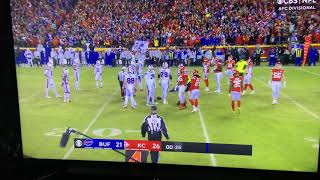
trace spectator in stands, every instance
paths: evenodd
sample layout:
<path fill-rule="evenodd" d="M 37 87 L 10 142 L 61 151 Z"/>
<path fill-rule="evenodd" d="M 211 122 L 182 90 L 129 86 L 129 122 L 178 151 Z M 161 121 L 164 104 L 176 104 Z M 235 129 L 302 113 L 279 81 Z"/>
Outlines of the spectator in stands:
<path fill-rule="evenodd" d="M 281 43 L 290 38 L 291 43 L 300 42 L 303 35 L 311 33 L 313 42 L 320 42 L 320 33 L 319 14 L 314 11 L 296 11 L 276 12 L 272 1 L 264 0 L 258 1 L 232 0 L 219 2 L 202 0 L 178 0 L 174 1 L 168 0 L 138 0 L 134 1 L 130 0 L 115 1 L 111 0 L 100 1 L 84 0 L 40 0 L 36 1 L 24 0 L 11 1 L 13 32 L 15 44 L 19 46 L 35 47 L 40 42 L 48 42 L 52 47 L 65 46 L 63 47 L 81 46 L 87 43 L 100 47 L 120 46 L 130 48 L 135 40 L 149 40 L 151 46 L 182 45 L 195 46 L 230 44 L 234 45 L 253 44 L 262 44 Z"/>

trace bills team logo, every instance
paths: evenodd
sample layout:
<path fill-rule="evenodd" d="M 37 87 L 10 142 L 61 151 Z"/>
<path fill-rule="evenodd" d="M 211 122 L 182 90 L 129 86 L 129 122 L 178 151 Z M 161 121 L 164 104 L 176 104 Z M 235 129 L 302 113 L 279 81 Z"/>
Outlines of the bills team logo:
<path fill-rule="evenodd" d="M 80 140 L 76 140 L 75 144 L 76 146 L 77 147 L 82 147 L 82 141 Z"/>
<path fill-rule="evenodd" d="M 87 139 L 83 141 L 83 144 L 86 146 L 91 146 L 93 144 L 93 140 L 91 139 Z"/>

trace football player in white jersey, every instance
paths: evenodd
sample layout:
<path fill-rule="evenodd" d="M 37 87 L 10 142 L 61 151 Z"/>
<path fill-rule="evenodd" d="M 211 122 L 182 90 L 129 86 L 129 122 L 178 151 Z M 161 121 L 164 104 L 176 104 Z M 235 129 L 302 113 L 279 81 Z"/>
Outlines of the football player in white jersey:
<path fill-rule="evenodd" d="M 29 67 L 33 67 L 33 59 L 34 55 L 33 54 L 28 47 L 27 49 L 24 53 L 25 58 L 27 59 L 28 65 Z"/>
<path fill-rule="evenodd" d="M 51 88 L 52 88 L 55 94 L 55 95 L 57 98 L 60 97 L 56 89 L 56 88 L 53 77 L 53 64 L 50 62 L 49 61 L 45 70 L 44 74 L 46 78 L 46 96 L 44 97 L 48 98 L 52 98 L 48 96 L 49 90 Z"/>
<path fill-rule="evenodd" d="M 135 100 L 134 99 L 134 93 L 136 90 L 136 77 L 133 73 L 133 70 L 130 68 L 128 68 L 128 73 L 126 73 L 124 80 L 123 86 L 123 90 L 125 93 L 125 101 L 123 107 L 123 108 L 127 108 L 128 101 L 130 97 L 131 104 L 131 106 L 134 110 L 135 109 L 137 105 Z"/>
<path fill-rule="evenodd" d="M 168 104 L 167 99 L 167 95 L 169 87 L 170 81 L 171 79 L 172 81 L 172 78 L 170 70 L 168 67 L 168 63 L 166 62 L 164 62 L 162 67 L 159 72 L 158 77 L 158 78 L 162 78 L 160 80 L 160 84 L 162 88 L 162 94 L 163 104 Z"/>
<path fill-rule="evenodd" d="M 137 79 L 139 87 L 140 87 L 140 91 L 143 91 L 142 81 L 143 79 L 143 61 L 141 60 L 139 60 L 136 66 L 137 70 L 136 69 L 137 75 Z"/>
<path fill-rule="evenodd" d="M 152 65 L 149 65 L 148 68 L 148 70 L 145 74 L 146 84 L 148 92 L 147 100 L 147 104 L 145 105 L 150 106 L 155 105 L 155 97 L 154 99 L 155 93 L 156 83 L 155 76 L 155 72 Z M 150 103 L 151 100 L 151 105 Z"/>
<path fill-rule="evenodd" d="M 99 80 L 100 82 L 100 86 L 102 89 L 102 83 L 103 85 L 102 80 L 102 65 L 100 64 L 100 60 L 97 60 L 96 63 L 94 70 L 94 72 L 96 83 L 96 88 L 98 88 L 99 84 Z"/>
<path fill-rule="evenodd" d="M 72 63 L 74 75 L 74 82 L 75 80 L 74 85 L 74 87 L 77 92 L 79 90 L 79 86 L 80 70 L 80 62 L 79 58 L 75 58 L 73 64 Z"/>
<path fill-rule="evenodd" d="M 69 72 L 67 67 L 66 65 L 63 69 L 62 78 L 62 87 L 64 91 L 64 102 L 67 103 L 71 102 L 70 99 L 70 93 L 69 78 L 69 74 L 68 74 Z"/>

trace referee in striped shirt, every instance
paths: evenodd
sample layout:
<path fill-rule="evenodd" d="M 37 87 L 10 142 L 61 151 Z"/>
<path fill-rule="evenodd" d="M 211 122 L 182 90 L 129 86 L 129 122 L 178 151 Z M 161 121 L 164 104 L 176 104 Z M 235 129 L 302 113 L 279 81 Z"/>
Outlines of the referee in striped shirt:
<path fill-rule="evenodd" d="M 151 114 L 145 117 L 141 126 L 141 132 L 143 139 L 145 136 L 147 132 L 148 134 L 148 140 L 153 141 L 161 141 L 162 137 L 162 133 L 166 138 L 168 141 L 169 137 L 169 134 L 168 136 L 167 128 L 165 122 L 163 118 L 157 114 L 157 111 L 156 106 L 152 106 L 151 109 Z M 150 151 L 151 159 L 152 163 L 158 163 L 160 156 L 159 151 Z"/>

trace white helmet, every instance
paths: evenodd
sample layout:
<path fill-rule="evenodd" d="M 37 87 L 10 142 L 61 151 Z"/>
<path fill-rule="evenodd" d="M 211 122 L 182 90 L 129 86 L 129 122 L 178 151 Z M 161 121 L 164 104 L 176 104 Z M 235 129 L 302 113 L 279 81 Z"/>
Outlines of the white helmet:
<path fill-rule="evenodd" d="M 67 67 L 64 67 L 63 72 L 64 74 L 68 74 L 69 72 Z"/>
<path fill-rule="evenodd" d="M 52 62 L 49 61 L 47 64 L 48 67 L 51 68 L 52 68 L 53 65 Z"/>
<path fill-rule="evenodd" d="M 75 58 L 74 61 L 75 63 L 79 63 L 79 58 Z"/>
<path fill-rule="evenodd" d="M 133 70 L 129 65 L 128 69 L 128 73 L 133 73 Z"/>
<path fill-rule="evenodd" d="M 120 69 L 125 71 L 126 69 L 126 67 L 124 66 Z"/>
<path fill-rule="evenodd" d="M 148 66 L 148 71 L 152 71 L 153 70 L 153 66 L 151 65 Z"/>
<path fill-rule="evenodd" d="M 168 67 L 168 63 L 166 62 L 164 62 L 162 66 L 163 66 L 163 68 L 167 69 Z"/>
<path fill-rule="evenodd" d="M 62 64 L 65 65 L 67 65 L 67 61 L 64 57 L 62 60 Z"/>
<path fill-rule="evenodd" d="M 97 59 L 96 64 L 100 65 L 100 60 L 98 60 Z"/>

